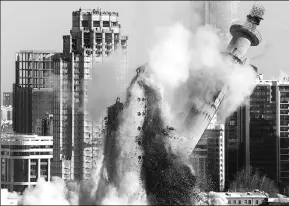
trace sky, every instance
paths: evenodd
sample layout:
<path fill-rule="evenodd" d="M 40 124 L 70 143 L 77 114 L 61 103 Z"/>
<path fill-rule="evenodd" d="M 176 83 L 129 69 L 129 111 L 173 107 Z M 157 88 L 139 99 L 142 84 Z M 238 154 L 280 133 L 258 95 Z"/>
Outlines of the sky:
<path fill-rule="evenodd" d="M 40 1 L 11 1 L 1 1 L 1 92 L 7 92 L 12 91 L 12 85 L 15 80 L 15 53 L 21 50 L 31 49 L 36 50 L 52 50 L 58 52 L 62 52 L 62 35 L 68 35 L 72 26 L 72 11 L 80 9 L 91 9 L 99 7 L 105 10 L 119 12 L 119 21 L 122 26 L 122 34 L 129 37 L 128 43 L 129 47 L 129 70 L 131 74 L 137 67 L 145 63 L 148 57 L 148 52 L 156 41 L 156 34 L 159 28 L 172 25 L 178 21 L 186 25 L 190 24 L 192 8 L 192 2 L 186 1 L 161 1 L 157 2 L 151 1 L 119 1 L 115 2 L 111 1 Z M 289 2 L 283 1 L 260 2 L 266 9 L 264 19 L 258 29 L 262 34 L 263 40 L 259 46 L 255 48 L 251 48 L 247 54 L 247 57 L 252 58 L 250 62 L 259 68 L 259 72 L 264 74 L 264 79 L 281 78 L 289 74 L 289 57 L 287 49 L 289 45 L 289 26 L 288 22 L 289 16 Z M 254 2 L 252 1 L 241 1 L 238 16 L 240 20 L 244 20 Z"/>

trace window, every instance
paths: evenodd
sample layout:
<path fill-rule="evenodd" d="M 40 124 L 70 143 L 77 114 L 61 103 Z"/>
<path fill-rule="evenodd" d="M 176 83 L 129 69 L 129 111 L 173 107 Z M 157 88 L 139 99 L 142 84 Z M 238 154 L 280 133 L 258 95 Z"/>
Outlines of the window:
<path fill-rule="evenodd" d="M 248 200 L 248 204 L 251 204 L 251 200 Z"/>
<path fill-rule="evenodd" d="M 247 200 L 244 200 L 244 203 L 247 204 Z"/>
<path fill-rule="evenodd" d="M 235 200 L 234 199 L 233 204 L 237 204 L 237 201 Z"/>
<path fill-rule="evenodd" d="M 100 21 L 93 21 L 93 27 L 100 27 Z"/>
<path fill-rule="evenodd" d="M 231 200 L 228 200 L 228 204 L 231 204 Z"/>
<path fill-rule="evenodd" d="M 82 21 L 82 27 L 88 27 L 88 21 Z"/>
<path fill-rule="evenodd" d="M 241 200 L 238 200 L 238 204 L 241 204 Z"/>
<path fill-rule="evenodd" d="M 109 21 L 103 21 L 103 27 L 109 27 Z"/>
<path fill-rule="evenodd" d="M 255 199 L 255 203 L 256 205 L 259 204 L 257 199 L 256 201 Z"/>

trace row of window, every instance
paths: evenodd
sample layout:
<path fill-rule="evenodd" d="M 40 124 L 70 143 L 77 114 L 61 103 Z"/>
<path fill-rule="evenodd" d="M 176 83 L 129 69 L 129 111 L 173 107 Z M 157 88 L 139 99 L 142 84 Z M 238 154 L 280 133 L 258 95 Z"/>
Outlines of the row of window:
<path fill-rule="evenodd" d="M 4 148 L 8 149 L 6 148 L 11 149 L 32 149 L 47 148 L 52 148 L 52 145 L 39 145 L 41 146 L 33 145 L 1 145 L 1 148 L 6 149 Z"/>
<path fill-rule="evenodd" d="M 263 201 L 259 199 L 259 200 L 248 200 L 249 199 L 245 200 L 241 201 L 243 200 L 228 200 L 228 204 L 242 205 L 246 204 L 251 205 L 252 203 L 252 201 L 254 201 L 253 205 L 254 204 L 257 205 L 262 203 Z"/>
<path fill-rule="evenodd" d="M 17 53 L 16 56 L 16 61 L 29 61 L 33 60 L 37 61 L 50 60 L 52 54 L 48 53 L 33 53 L 35 54 L 31 53 Z"/>
<path fill-rule="evenodd" d="M 110 23 L 110 21 L 102 21 L 102 27 L 118 26 L 118 22 L 111 22 L 111 26 Z M 87 20 L 83 20 L 81 23 L 82 27 L 89 27 L 90 24 L 88 23 L 91 22 Z M 93 27 L 101 27 L 101 22 L 99 21 L 94 21 L 92 22 Z M 73 27 L 77 27 L 79 26 L 79 22 L 77 21 L 73 21 Z"/>
<path fill-rule="evenodd" d="M 50 152 L 3 152 L 2 150 L 1 155 L 14 156 L 23 156 L 38 155 L 51 155 L 54 153 Z"/>

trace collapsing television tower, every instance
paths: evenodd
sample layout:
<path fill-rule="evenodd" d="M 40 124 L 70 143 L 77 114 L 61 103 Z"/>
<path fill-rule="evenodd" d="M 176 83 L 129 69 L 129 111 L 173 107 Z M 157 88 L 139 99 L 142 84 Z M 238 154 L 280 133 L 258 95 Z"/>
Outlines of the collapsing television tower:
<path fill-rule="evenodd" d="M 257 46 L 261 42 L 262 38 L 261 34 L 256 28 L 260 23 L 264 14 L 265 10 L 263 6 L 254 4 L 249 15 L 247 15 L 247 21 L 243 23 L 241 22 L 236 22 L 232 24 L 230 28 L 230 32 L 233 36 L 226 50 L 225 55 L 232 59 L 232 62 L 238 64 L 245 64 L 246 60 L 245 55 L 250 46 Z M 217 91 L 212 97 L 211 102 L 205 103 L 201 107 L 197 108 L 193 107 L 190 112 L 185 121 L 185 123 L 188 129 L 188 135 L 191 137 L 200 139 L 206 129 L 214 116 L 225 97 L 227 92 L 226 84 L 221 91 Z"/>
<path fill-rule="evenodd" d="M 156 85 L 153 85 L 149 79 L 149 73 L 146 65 L 137 69 L 137 74 L 133 79 L 128 89 L 127 98 L 126 102 L 122 104 L 118 98 L 115 104 L 108 108 L 106 134 L 104 140 L 104 156 L 101 179 L 103 185 L 113 184 L 117 188 L 122 188 L 119 182 L 119 178 L 126 171 L 134 172 L 140 180 L 141 187 L 133 193 L 137 197 L 143 197 L 143 193 L 155 198 L 149 199 L 149 204 L 154 204 L 158 203 L 167 204 L 190 204 L 191 198 L 191 192 L 195 185 L 195 179 L 188 165 L 178 159 L 174 151 L 174 147 L 180 145 L 173 142 L 185 139 L 183 134 L 179 136 L 178 132 L 172 127 L 167 126 L 165 122 L 162 118 L 162 96 Z M 257 46 L 261 40 L 261 35 L 256 29 L 262 19 L 264 12 L 264 7 L 254 5 L 245 23 L 235 23 L 230 27 L 230 31 L 233 37 L 230 42 L 225 53 L 231 60 L 235 64 L 245 64 L 245 54 L 250 46 Z M 227 87 L 225 84 L 223 89 L 214 92 L 207 102 L 201 106 L 192 108 L 185 120 L 185 122 L 188 132 L 185 136 L 199 140 L 215 114 L 223 100 L 227 92 Z M 125 129 L 121 129 L 125 126 L 129 128 L 129 132 Z M 195 145 L 189 145 L 189 149 L 193 149 Z M 129 147 L 123 147 L 125 143 Z M 167 140 L 173 144 L 168 144 Z M 100 192 L 106 191 L 101 189 Z M 101 194 L 98 196 L 105 196 Z"/>

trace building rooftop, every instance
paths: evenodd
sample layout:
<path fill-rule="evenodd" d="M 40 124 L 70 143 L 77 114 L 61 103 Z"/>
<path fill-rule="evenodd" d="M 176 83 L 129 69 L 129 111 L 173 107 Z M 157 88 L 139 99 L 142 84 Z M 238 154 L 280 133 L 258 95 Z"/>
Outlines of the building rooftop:
<path fill-rule="evenodd" d="M 7 134 L 2 134 L 1 137 L 1 143 L 4 144 L 11 144 L 11 142 L 19 142 L 17 143 L 23 142 L 21 143 L 25 142 L 25 144 L 33 144 L 37 142 L 42 142 L 40 143 L 46 144 L 53 141 L 53 136 L 42 136 L 34 135 L 18 134 L 12 133 L 14 134 L 9 133 Z"/>
<path fill-rule="evenodd" d="M 86 15 L 84 14 L 89 15 L 93 14 L 106 15 L 112 15 L 117 16 L 119 15 L 118 12 L 112 12 L 104 11 L 100 8 L 98 7 L 95 9 L 83 9 L 81 8 L 78 10 L 73 11 L 72 14 L 75 15 L 83 14 Z"/>
<path fill-rule="evenodd" d="M 57 53 L 57 52 L 50 50 L 19 50 L 21 51 L 16 53 L 49 53 L 49 54 L 53 53 Z"/>
<path fill-rule="evenodd" d="M 258 190 L 256 190 L 252 192 L 218 192 L 218 194 L 226 198 L 230 197 L 235 198 L 252 197 L 256 197 L 267 198 L 266 194 L 265 193 Z"/>
<path fill-rule="evenodd" d="M 272 80 L 268 80 L 260 79 L 256 80 L 256 83 L 261 84 L 272 84 L 272 82 L 276 82 L 278 84 L 287 84 L 285 85 L 289 84 L 289 76 L 288 78 L 284 77 L 284 78 L 280 80 L 281 79 L 277 80 L 279 79 Z"/>

